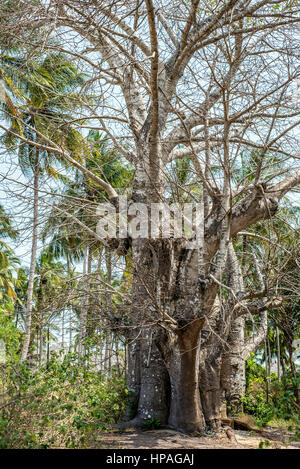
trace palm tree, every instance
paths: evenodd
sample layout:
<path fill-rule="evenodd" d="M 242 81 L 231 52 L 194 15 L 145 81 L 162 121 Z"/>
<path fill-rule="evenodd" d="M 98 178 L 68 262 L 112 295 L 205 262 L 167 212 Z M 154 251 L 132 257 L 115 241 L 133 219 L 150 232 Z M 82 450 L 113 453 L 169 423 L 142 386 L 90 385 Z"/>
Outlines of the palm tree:
<path fill-rule="evenodd" d="M 90 303 L 90 283 L 92 259 L 101 254 L 103 247 L 90 233 L 84 231 L 79 235 L 76 220 L 86 226 L 92 231 L 96 231 L 96 224 L 95 213 L 97 204 L 105 200 L 105 194 L 101 188 L 90 182 L 88 178 L 75 170 L 73 179 L 64 177 L 64 198 L 60 197 L 58 203 L 54 205 L 52 213 L 43 231 L 43 241 L 50 237 L 49 248 L 57 258 L 67 258 L 67 263 L 83 261 L 81 304 L 79 310 L 79 351 L 83 354 L 84 348 L 83 344 L 87 335 L 94 327 L 88 328 Z M 124 162 L 110 144 L 109 139 L 98 131 L 90 131 L 87 137 L 87 144 L 90 151 L 85 160 L 85 164 L 88 169 L 121 190 L 125 190 L 128 186 L 128 181 L 131 177 L 132 171 Z M 75 217 L 75 224 L 70 222 L 70 215 Z"/>
<path fill-rule="evenodd" d="M 29 63 L 26 67 L 26 73 L 24 73 L 25 61 L 14 56 L 1 55 L 0 59 L 5 65 L 5 73 L 2 74 L 9 85 L 3 105 L 3 108 L 6 118 L 10 120 L 10 128 L 4 136 L 3 140 L 8 148 L 12 150 L 22 136 L 26 143 L 19 146 L 18 154 L 21 167 L 26 174 L 29 168 L 34 173 L 33 190 L 33 226 L 27 302 L 26 308 L 25 337 L 22 351 L 21 360 L 25 360 L 27 356 L 30 342 L 33 301 L 34 278 L 37 253 L 39 209 L 39 182 L 40 174 L 45 172 L 56 177 L 60 177 L 52 164 L 57 156 L 41 145 L 41 134 L 72 152 L 75 159 L 80 158 L 84 145 L 82 136 L 74 129 L 70 123 L 72 119 L 71 110 L 74 105 L 74 100 L 76 88 L 85 81 L 85 77 L 79 74 L 76 69 L 63 54 L 49 54 L 39 62 Z M 14 92 L 16 104 L 10 98 L 9 93 Z M 12 85 L 12 80 L 17 77 L 18 86 Z M 19 104 L 19 100 L 23 100 L 24 104 Z"/>
<path fill-rule="evenodd" d="M 63 312 L 65 307 L 65 294 L 66 284 L 68 281 L 65 265 L 55 260 L 48 248 L 44 248 L 40 255 L 36 265 L 35 292 L 36 299 L 35 308 L 35 324 L 37 332 L 39 355 L 40 362 L 42 361 L 42 357 L 44 336 L 44 329 L 46 325 L 49 331 L 51 321 Z"/>
<path fill-rule="evenodd" d="M 13 228 L 11 220 L 7 214 L 2 206 L 0 204 L 0 299 L 3 300 L 3 295 L 11 299 L 16 299 L 14 280 L 13 273 L 19 263 L 19 261 L 16 257 L 12 249 L 2 238 L 8 238 L 14 240 L 18 237 L 18 231 Z"/>
<path fill-rule="evenodd" d="M 18 340 L 18 335 L 13 322 L 16 304 L 20 301 L 17 295 L 17 291 L 18 282 L 16 278 L 16 273 L 18 269 L 19 262 L 13 250 L 2 238 L 16 239 L 18 233 L 12 226 L 11 220 L 0 204 L 0 339 L 3 340 L 6 345 L 7 352 L 15 354 L 17 352 Z"/>

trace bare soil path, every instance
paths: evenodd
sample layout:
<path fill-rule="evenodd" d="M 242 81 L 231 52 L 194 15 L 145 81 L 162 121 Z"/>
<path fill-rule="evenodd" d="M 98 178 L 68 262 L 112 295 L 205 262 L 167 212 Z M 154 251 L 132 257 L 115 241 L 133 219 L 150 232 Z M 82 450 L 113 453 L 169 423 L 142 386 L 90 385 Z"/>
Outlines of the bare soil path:
<path fill-rule="evenodd" d="M 289 442 L 284 443 L 285 437 L 280 429 L 267 431 L 262 435 L 244 431 L 235 430 L 233 438 L 229 439 L 226 435 L 222 436 L 204 436 L 199 437 L 186 435 L 175 431 L 162 429 L 146 431 L 138 431 L 133 429 L 129 429 L 121 433 L 114 431 L 100 434 L 96 439 L 96 444 L 92 446 L 95 448 L 118 449 L 211 449 L 258 449 L 261 441 L 269 441 L 269 448 L 294 449 L 300 449 L 300 442 Z"/>

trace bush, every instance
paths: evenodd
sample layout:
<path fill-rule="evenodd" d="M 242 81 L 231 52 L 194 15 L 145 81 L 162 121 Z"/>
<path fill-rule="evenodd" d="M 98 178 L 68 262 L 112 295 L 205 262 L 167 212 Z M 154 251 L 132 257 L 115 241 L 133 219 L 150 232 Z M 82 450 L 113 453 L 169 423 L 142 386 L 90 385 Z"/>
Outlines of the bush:
<path fill-rule="evenodd" d="M 83 448 L 97 430 L 103 430 L 108 424 L 117 422 L 121 417 L 125 409 L 127 393 L 124 379 L 115 376 L 111 378 L 100 376 L 98 372 L 87 370 L 78 365 L 78 357 L 73 354 L 69 354 L 62 359 L 53 356 L 48 363 L 36 369 L 31 369 L 26 365 L 11 366 L 7 363 L 5 371 L 2 369 L 2 387 L 5 391 L 0 404 L 0 448 Z"/>
<path fill-rule="evenodd" d="M 247 394 L 242 397 L 242 402 L 244 406 L 244 412 L 247 414 L 252 415 L 255 419 L 257 426 L 266 426 L 268 422 L 272 419 L 274 414 L 273 412 L 273 408 L 272 404 L 266 402 L 265 396 L 263 392 L 258 392 L 254 394 Z"/>
<path fill-rule="evenodd" d="M 254 356 L 251 356 L 246 363 L 246 393 L 241 400 L 243 404 L 245 413 L 252 415 L 259 426 L 265 426 L 273 419 L 283 419 L 287 421 L 295 419 L 297 413 L 295 396 L 293 390 L 295 386 L 294 379 L 289 371 L 279 381 L 276 373 L 271 373 L 269 380 L 269 394 L 267 402 L 266 383 L 267 378 L 265 368 L 255 361 Z"/>

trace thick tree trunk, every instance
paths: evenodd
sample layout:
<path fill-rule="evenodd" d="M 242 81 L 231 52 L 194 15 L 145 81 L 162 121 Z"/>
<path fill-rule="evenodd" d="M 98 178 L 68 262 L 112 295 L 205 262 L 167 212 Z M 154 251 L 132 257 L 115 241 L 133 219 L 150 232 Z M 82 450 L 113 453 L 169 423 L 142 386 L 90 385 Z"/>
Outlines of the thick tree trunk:
<path fill-rule="evenodd" d="M 200 360 L 200 376 L 199 383 L 200 393 L 203 411 L 207 428 L 211 431 L 218 432 L 221 426 L 221 408 L 224 402 L 224 392 L 221 379 L 222 363 L 222 356 L 228 333 L 228 329 L 224 316 L 220 321 L 220 311 L 221 305 L 218 297 L 216 297 L 209 320 L 207 319 L 204 324 L 201 333 Z"/>
<path fill-rule="evenodd" d="M 140 327 L 135 329 L 140 345 L 140 385 L 137 379 L 131 377 L 137 358 L 132 358 L 129 350 L 129 383 L 134 385 L 133 395 L 140 394 L 135 422 L 140 423 L 151 418 L 159 420 L 161 424 L 168 423 L 171 427 L 188 432 L 203 432 L 205 428 L 205 420 L 202 412 L 199 389 L 199 357 L 200 335 L 203 319 L 199 319 L 199 309 L 202 305 L 197 288 L 197 277 L 192 270 L 191 259 L 192 252 L 186 252 L 179 242 L 135 239 L 132 246 L 134 271 L 133 280 L 133 319 Z M 149 325 L 163 322 L 164 328 Z"/>
<path fill-rule="evenodd" d="M 128 389 L 130 393 L 129 404 L 126 417 L 135 417 L 131 423 L 137 426 L 143 426 L 147 420 L 152 419 L 159 420 L 162 425 L 167 424 L 168 412 L 168 373 L 156 345 L 157 327 L 151 325 L 156 315 L 153 297 L 155 298 L 155 287 L 156 275 L 151 248 L 148 240 L 134 238 L 132 247 L 133 263 L 133 286 L 132 309 L 132 319 L 130 331 L 128 338 Z"/>
<path fill-rule="evenodd" d="M 228 413 L 232 415 L 242 412 L 243 408 L 241 401 L 242 396 L 245 392 L 246 383 L 245 370 L 245 359 L 243 354 L 244 350 L 244 317 L 239 317 L 232 322 L 226 348 L 223 355 L 222 366 L 222 386 L 225 391 L 225 397 Z"/>
<path fill-rule="evenodd" d="M 129 333 L 127 339 L 127 388 L 129 393 L 127 409 L 124 418 L 125 422 L 135 417 L 137 413 L 140 393 L 141 375 L 140 363 L 141 359 L 140 342 L 139 340 L 135 340 L 136 338 L 133 333 Z"/>
<path fill-rule="evenodd" d="M 182 326 L 180 330 L 168 335 L 169 341 L 163 345 L 163 353 L 169 374 L 171 387 L 171 401 L 169 418 L 168 422 L 170 427 L 189 433 L 203 433 L 205 430 L 205 422 L 200 399 L 199 386 L 199 369 L 200 333 L 203 321 L 196 320 L 191 323 Z"/>
<path fill-rule="evenodd" d="M 245 367 L 245 361 L 243 356 L 233 355 L 235 354 L 230 354 L 224 358 L 225 363 L 222 367 L 222 375 L 227 384 L 224 384 L 225 396 L 227 411 L 229 415 L 235 415 L 243 411 L 243 406 L 241 400 L 242 397 L 245 393 L 246 388 Z"/>
<path fill-rule="evenodd" d="M 222 386 L 225 391 L 225 397 L 228 413 L 234 415 L 243 411 L 243 407 L 241 401 L 242 396 L 245 394 L 246 388 L 245 363 L 250 354 L 257 351 L 264 341 L 267 333 L 267 312 L 262 312 L 260 319 L 260 325 L 258 329 L 252 332 L 251 338 L 246 339 L 244 334 L 245 326 L 245 318 L 241 316 L 233 320 L 229 334 L 226 349 L 224 350 L 222 362 L 222 376 L 221 374 Z"/>
<path fill-rule="evenodd" d="M 135 426 L 140 427 L 144 426 L 147 420 L 153 419 L 163 425 L 167 424 L 169 412 L 170 391 L 169 376 L 165 365 L 157 348 L 153 330 L 148 328 L 143 330 L 138 334 L 136 330 L 128 338 L 128 351 L 127 358 L 128 362 L 127 381 L 127 388 L 129 392 L 128 404 L 124 420 Z"/>
<path fill-rule="evenodd" d="M 154 419 L 164 425 L 167 423 L 169 411 L 169 396 L 170 390 L 168 373 L 155 342 L 155 337 L 156 331 L 147 328 L 143 330 L 140 351 L 140 360 L 141 378 L 138 408 L 136 419 L 142 423 L 150 419 Z"/>
<path fill-rule="evenodd" d="M 224 401 L 224 393 L 221 384 L 221 354 L 218 350 L 218 345 L 216 342 L 216 354 L 212 353 L 211 347 L 208 347 L 201 350 L 200 361 L 200 379 L 199 384 L 201 400 L 206 426 L 210 431 L 219 432 L 221 425 L 221 408 Z"/>

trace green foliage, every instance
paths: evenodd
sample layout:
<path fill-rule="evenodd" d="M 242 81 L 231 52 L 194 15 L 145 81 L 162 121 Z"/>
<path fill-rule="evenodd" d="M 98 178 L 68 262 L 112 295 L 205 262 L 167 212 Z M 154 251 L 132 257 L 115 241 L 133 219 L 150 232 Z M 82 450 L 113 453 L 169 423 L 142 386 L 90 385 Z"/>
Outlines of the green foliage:
<path fill-rule="evenodd" d="M 298 414 L 295 418 L 291 420 L 291 423 L 288 428 L 288 431 L 293 432 L 293 436 L 289 439 L 296 441 L 294 440 L 300 441 L 300 415 Z"/>
<path fill-rule="evenodd" d="M 1 204 L 0 205 L 0 235 L 1 239 L 3 237 L 7 238 L 16 239 L 18 234 L 17 230 L 13 228 L 12 221 L 5 211 Z"/>
<path fill-rule="evenodd" d="M 244 412 L 254 417 L 258 426 L 265 426 L 273 419 L 282 419 L 288 421 L 296 418 L 297 405 L 294 392 L 295 384 L 294 379 L 291 373 L 287 371 L 280 381 L 275 373 L 271 373 L 271 377 L 267 378 L 265 368 L 255 361 L 253 353 L 246 363 L 246 392 L 241 400 L 244 408 Z M 266 380 L 269 379 L 269 393 L 267 398 Z M 299 375 L 296 385 L 299 385 Z"/>
<path fill-rule="evenodd" d="M 130 187 L 133 175 L 133 171 L 112 145 L 108 137 L 96 130 L 90 130 L 86 140 L 90 146 L 90 154 L 87 156 L 86 165 L 90 171 L 109 182 L 116 190 L 122 189 L 123 190 Z M 95 184 L 85 180 L 81 182 L 86 185 L 85 189 L 88 194 L 97 200 L 102 196 L 106 197 L 101 188 L 98 188 L 96 194 L 94 188 Z"/>
<path fill-rule="evenodd" d="M 145 426 L 147 430 L 154 430 L 160 427 L 161 425 L 160 420 L 156 419 L 153 416 L 150 420 L 149 418 L 145 423 Z"/>
<path fill-rule="evenodd" d="M 246 362 L 246 387 L 247 391 L 241 400 L 244 408 L 244 412 L 254 417 L 258 426 L 265 426 L 272 417 L 273 415 L 273 408 L 271 404 L 267 402 L 265 389 L 266 373 L 265 368 L 255 361 L 253 354 Z"/>
<path fill-rule="evenodd" d="M 259 444 L 259 449 L 264 449 L 264 448 L 266 449 L 270 447 L 270 443 L 269 440 L 262 440 L 264 441 L 260 441 Z"/>
<path fill-rule="evenodd" d="M 295 380 L 290 371 L 286 371 L 285 375 L 283 376 L 280 381 L 276 378 L 272 380 L 271 385 L 271 393 L 272 401 L 274 408 L 274 413 L 276 417 L 281 419 L 288 420 L 294 417 L 297 406 L 294 391 L 294 389 L 300 386 L 300 373 Z"/>
<path fill-rule="evenodd" d="M 78 356 L 74 354 L 68 354 L 64 358 L 52 356 L 49 362 L 37 369 L 32 369 L 24 364 L 7 366 L 1 370 L 0 383 L 4 391 L 0 408 L 0 448 L 84 448 L 90 442 L 97 431 L 105 429 L 106 425 L 117 422 L 124 412 L 127 396 L 124 379 L 115 377 L 107 378 L 94 371 L 84 369 L 80 364 Z"/>
<path fill-rule="evenodd" d="M 65 54 L 57 53 L 50 53 L 45 56 L 28 58 L 22 48 L 3 52 L 0 47 L 0 77 L 4 85 L 4 99 L 0 104 L 1 116 L 9 122 L 10 127 L 0 138 L 10 152 L 18 153 L 20 167 L 25 175 L 34 168 L 36 150 L 32 142 L 40 138 L 41 133 L 48 140 L 49 148 L 54 146 L 49 145 L 50 141 L 72 153 L 72 157 L 80 161 L 87 152 L 86 142 L 81 133 L 72 126 L 75 109 L 79 107 L 78 100 L 78 92 L 87 79 L 87 75 L 78 72 L 75 66 L 70 62 Z M 39 159 L 40 173 L 49 175 L 60 180 L 60 173 L 57 169 L 57 165 L 66 165 L 65 161 L 57 155 L 55 151 L 39 148 Z M 28 140 L 26 144 L 19 145 L 23 138 Z M 89 97 L 85 98 L 89 101 Z"/>
<path fill-rule="evenodd" d="M 264 391 L 255 392 L 251 391 L 251 393 L 243 396 L 241 400 L 244 406 L 244 410 L 246 414 L 252 415 L 255 419 L 258 426 L 266 426 L 271 419 L 273 415 L 273 408 L 271 404 L 266 402 L 266 397 Z"/>
<path fill-rule="evenodd" d="M 1 351 L 6 355 L 2 358 L 5 360 L 14 360 L 18 361 L 18 352 L 20 340 L 20 332 L 15 326 L 12 319 L 9 314 L 9 312 L 13 313 L 13 304 L 12 302 L 6 303 L 5 307 L 0 305 L 0 341 L 4 346 L 5 350 Z M 0 367 L 1 365 L 1 356 L 0 358 Z"/>
<path fill-rule="evenodd" d="M 266 371 L 264 367 L 255 360 L 255 355 L 251 354 L 249 358 L 247 359 L 246 364 L 246 384 L 247 390 L 251 385 L 253 381 L 254 381 L 262 383 L 265 380 L 266 376 Z"/>

